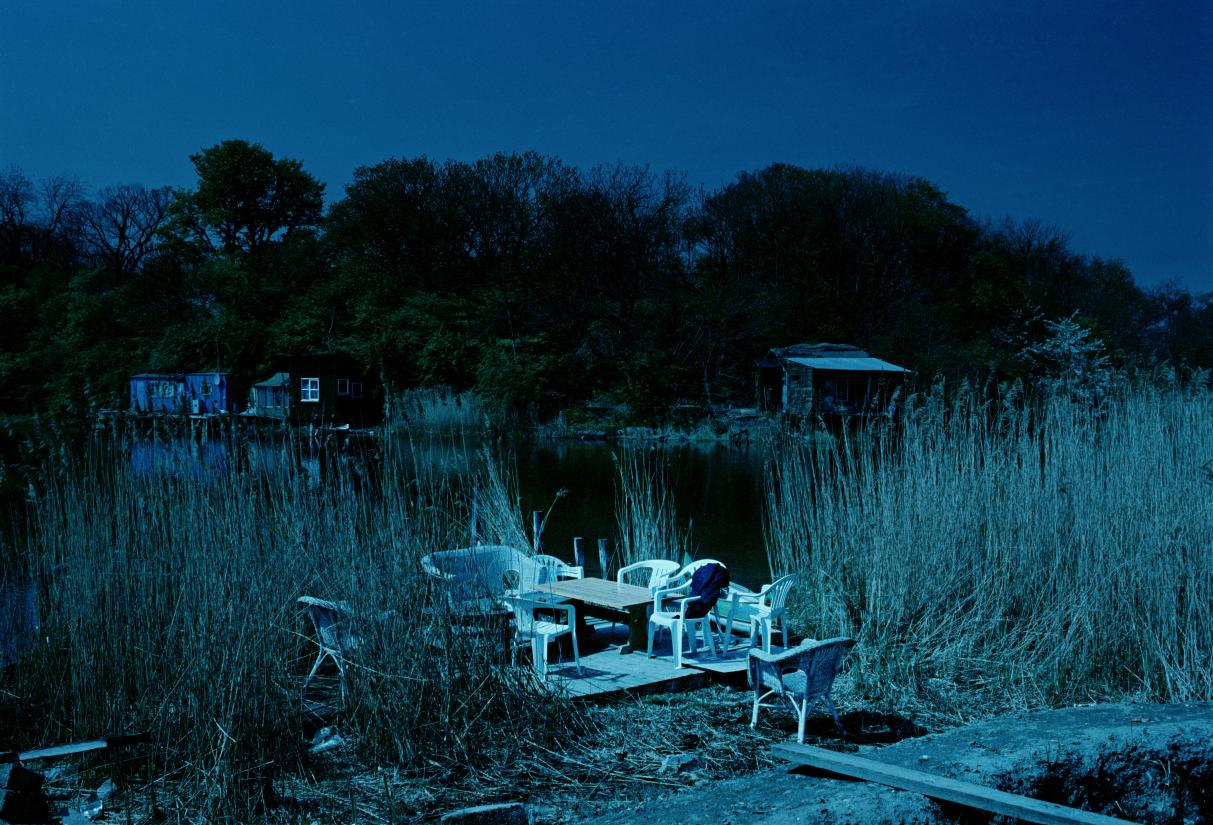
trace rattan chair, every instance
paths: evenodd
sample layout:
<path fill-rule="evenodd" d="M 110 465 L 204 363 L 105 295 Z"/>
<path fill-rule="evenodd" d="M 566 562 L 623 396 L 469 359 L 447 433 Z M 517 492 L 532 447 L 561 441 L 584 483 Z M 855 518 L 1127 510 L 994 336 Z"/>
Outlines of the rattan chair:
<path fill-rule="evenodd" d="M 782 698 L 798 718 L 797 742 L 803 743 L 807 713 L 819 702 L 824 700 L 840 732 L 847 735 L 831 698 L 832 687 L 846 653 L 856 644 L 855 640 L 840 637 L 822 641 L 808 640 L 793 648 L 774 655 L 756 648 L 749 651 L 749 677 L 754 693 L 751 727 L 756 728 L 760 706 L 769 698 Z"/>
<path fill-rule="evenodd" d="M 353 614 L 347 603 L 328 601 L 309 596 L 302 596 L 297 598 L 297 604 L 304 608 L 313 626 L 319 651 L 311 670 L 303 682 L 302 689 L 306 689 L 326 659 L 331 659 L 337 668 L 342 702 L 344 703 L 346 694 L 346 678 L 344 662 L 347 656 L 356 650 L 359 642 L 352 629 L 351 622 Z"/>

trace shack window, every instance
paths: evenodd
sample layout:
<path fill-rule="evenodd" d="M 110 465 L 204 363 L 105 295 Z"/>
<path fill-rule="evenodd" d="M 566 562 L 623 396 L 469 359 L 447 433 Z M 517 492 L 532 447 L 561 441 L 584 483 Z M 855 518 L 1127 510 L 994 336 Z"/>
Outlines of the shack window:
<path fill-rule="evenodd" d="M 204 379 L 201 384 L 200 389 L 200 394 L 203 396 L 209 396 L 212 390 L 212 386 L 210 382 Z"/>
<path fill-rule="evenodd" d="M 339 378 L 337 381 L 337 392 L 338 396 L 346 396 L 350 394 L 350 383 L 349 379 L 343 378 Z"/>
<path fill-rule="evenodd" d="M 363 395 L 363 386 L 361 382 L 351 382 L 351 394 L 353 398 L 361 398 Z"/>
<path fill-rule="evenodd" d="M 319 377 L 303 377 L 301 380 L 301 402 L 319 402 L 320 398 Z"/>

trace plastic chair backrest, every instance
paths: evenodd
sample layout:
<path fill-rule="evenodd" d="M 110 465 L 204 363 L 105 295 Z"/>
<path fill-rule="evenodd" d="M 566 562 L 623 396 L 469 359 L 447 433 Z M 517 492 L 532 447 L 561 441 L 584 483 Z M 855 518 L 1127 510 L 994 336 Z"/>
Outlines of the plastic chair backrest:
<path fill-rule="evenodd" d="M 727 569 L 726 565 L 714 559 L 706 558 L 691 562 L 683 567 L 675 573 L 670 574 L 666 582 L 670 586 L 675 586 L 689 583 L 692 579 L 696 571 L 702 567 L 709 564 L 716 564 Z"/>
<path fill-rule="evenodd" d="M 634 571 L 645 570 L 649 573 L 647 580 L 640 585 L 651 589 L 663 585 L 671 575 L 680 569 L 680 565 L 673 561 L 657 559 L 658 560 L 645 560 L 628 565 L 618 571 L 621 575 L 616 577 L 622 580 L 622 575 Z"/>
<path fill-rule="evenodd" d="M 769 605 L 773 611 L 781 610 L 786 604 L 789 593 L 792 587 L 796 584 L 798 580 L 795 574 L 789 574 L 775 580 L 771 585 L 766 595 Z"/>
<path fill-rule="evenodd" d="M 580 567 L 569 565 L 559 558 L 543 554 L 532 557 L 532 561 L 539 565 L 537 584 L 545 584 L 563 578 L 579 579 L 584 577 L 584 569 Z"/>

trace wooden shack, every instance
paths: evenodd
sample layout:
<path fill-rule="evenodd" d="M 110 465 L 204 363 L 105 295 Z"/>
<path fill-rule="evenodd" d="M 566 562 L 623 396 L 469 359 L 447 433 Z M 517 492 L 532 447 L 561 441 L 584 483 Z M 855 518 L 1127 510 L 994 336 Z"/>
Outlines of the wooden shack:
<path fill-rule="evenodd" d="M 130 410 L 137 413 L 154 413 L 204 415 L 228 414 L 234 412 L 237 394 L 229 374 L 225 372 L 200 372 L 196 373 L 144 373 L 130 377 Z"/>
<path fill-rule="evenodd" d="M 130 411 L 138 413 L 178 413 L 183 410 L 186 396 L 185 376 L 178 374 L 156 373 L 143 373 L 131 376 L 129 384 L 130 400 Z"/>
<path fill-rule="evenodd" d="M 286 372 L 277 372 L 270 378 L 254 384 L 251 409 L 247 412 L 252 415 L 270 418 L 285 419 L 289 417 L 292 387 L 290 374 Z"/>
<path fill-rule="evenodd" d="M 782 412 L 797 415 L 848 416 L 879 413 L 886 410 L 892 392 L 901 385 L 910 370 L 874 357 L 862 349 L 844 344 L 819 343 L 794 345 L 770 350 L 765 357 L 755 362 L 757 399 L 760 408 L 772 413 Z"/>
<path fill-rule="evenodd" d="M 297 424 L 348 424 L 355 427 L 363 427 L 379 422 L 382 417 L 382 392 L 378 382 L 372 379 L 356 360 L 342 353 L 313 353 L 286 357 L 281 359 L 289 378 L 289 420 Z"/>
<path fill-rule="evenodd" d="M 188 405 L 188 412 L 193 415 L 205 415 L 228 414 L 235 412 L 235 400 L 238 394 L 235 390 L 230 374 L 225 372 L 197 372 L 185 374 L 185 401 Z"/>

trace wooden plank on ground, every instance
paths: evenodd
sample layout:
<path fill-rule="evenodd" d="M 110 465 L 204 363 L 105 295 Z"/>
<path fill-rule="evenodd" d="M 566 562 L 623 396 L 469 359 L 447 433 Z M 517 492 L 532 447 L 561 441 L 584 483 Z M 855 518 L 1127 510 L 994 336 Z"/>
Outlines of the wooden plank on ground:
<path fill-rule="evenodd" d="M 1044 825 L 1126 825 L 1127 821 L 1104 815 L 1013 794 L 959 780 L 927 773 L 848 754 L 839 753 L 811 746 L 781 742 L 771 748 L 773 753 L 794 763 L 922 794 L 937 799 Z"/>

